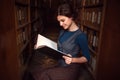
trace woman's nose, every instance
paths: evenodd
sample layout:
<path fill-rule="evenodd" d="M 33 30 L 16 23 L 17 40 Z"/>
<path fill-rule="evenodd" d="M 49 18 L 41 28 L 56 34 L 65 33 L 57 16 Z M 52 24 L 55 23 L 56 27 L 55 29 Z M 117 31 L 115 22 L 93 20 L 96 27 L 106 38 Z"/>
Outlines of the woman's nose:
<path fill-rule="evenodd" d="M 63 22 L 60 22 L 60 26 L 64 25 L 63 24 Z"/>

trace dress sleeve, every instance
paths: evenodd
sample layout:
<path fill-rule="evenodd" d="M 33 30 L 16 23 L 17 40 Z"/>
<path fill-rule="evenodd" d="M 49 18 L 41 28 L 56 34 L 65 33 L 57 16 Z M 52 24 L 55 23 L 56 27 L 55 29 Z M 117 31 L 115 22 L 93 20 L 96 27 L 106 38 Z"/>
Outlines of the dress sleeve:
<path fill-rule="evenodd" d="M 82 33 L 77 37 L 77 41 L 81 49 L 82 53 L 82 55 L 86 57 L 89 62 L 90 59 L 90 55 L 89 51 L 87 38 L 86 34 Z"/>

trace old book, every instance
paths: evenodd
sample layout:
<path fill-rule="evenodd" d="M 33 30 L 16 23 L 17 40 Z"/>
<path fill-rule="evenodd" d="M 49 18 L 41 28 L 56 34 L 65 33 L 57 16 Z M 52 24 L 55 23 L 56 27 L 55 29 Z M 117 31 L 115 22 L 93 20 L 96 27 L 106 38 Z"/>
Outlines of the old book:
<path fill-rule="evenodd" d="M 35 49 L 39 51 L 44 54 L 48 54 L 47 55 L 57 59 L 63 58 L 61 57 L 64 55 L 71 57 L 69 55 L 63 52 L 58 50 L 57 47 L 57 43 L 39 34 L 38 33 L 37 43 Z"/>

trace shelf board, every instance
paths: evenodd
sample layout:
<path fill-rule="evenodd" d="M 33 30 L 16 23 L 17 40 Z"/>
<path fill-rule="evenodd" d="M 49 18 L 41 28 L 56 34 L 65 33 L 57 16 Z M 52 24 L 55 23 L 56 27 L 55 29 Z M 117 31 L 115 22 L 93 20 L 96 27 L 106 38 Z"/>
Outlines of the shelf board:
<path fill-rule="evenodd" d="M 20 53 L 22 53 L 29 43 L 31 41 L 27 40 L 23 47 L 20 49 Z"/>
<path fill-rule="evenodd" d="M 100 29 L 100 27 L 99 26 L 95 26 L 88 24 L 86 24 L 82 25 L 88 28 L 92 29 L 96 31 L 99 31 Z"/>
<path fill-rule="evenodd" d="M 94 50 L 89 46 L 88 46 L 90 51 L 92 52 L 92 55 L 97 56 L 97 52 Z"/>
<path fill-rule="evenodd" d="M 39 20 L 39 18 L 39 17 L 32 20 L 31 21 L 30 23 L 33 23 Z"/>
<path fill-rule="evenodd" d="M 91 67 L 87 65 L 87 69 L 91 74 L 94 80 L 95 78 L 95 76 L 93 75 L 95 75 L 91 68 L 89 68 Z"/>
<path fill-rule="evenodd" d="M 92 4 L 90 5 L 85 5 L 84 8 L 92 8 L 99 7 L 103 7 L 103 4 Z"/>
<path fill-rule="evenodd" d="M 21 25 L 18 25 L 17 30 L 18 30 L 25 27 L 29 24 L 31 23 L 29 22 L 25 23 Z"/>
<path fill-rule="evenodd" d="M 15 1 L 15 5 L 24 6 L 22 7 L 26 7 L 30 4 L 27 3 L 19 2 L 20 1 Z"/>

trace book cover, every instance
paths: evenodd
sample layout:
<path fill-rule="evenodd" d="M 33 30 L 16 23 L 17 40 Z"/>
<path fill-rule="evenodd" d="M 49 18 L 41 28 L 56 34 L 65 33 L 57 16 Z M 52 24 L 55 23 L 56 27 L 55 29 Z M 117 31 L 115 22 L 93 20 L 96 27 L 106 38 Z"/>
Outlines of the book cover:
<path fill-rule="evenodd" d="M 35 49 L 41 52 L 41 53 L 46 54 L 52 57 L 57 59 L 62 58 L 63 54 L 64 55 L 71 57 L 65 53 L 58 50 L 57 47 L 57 43 L 39 34 L 38 35 L 36 47 Z"/>

